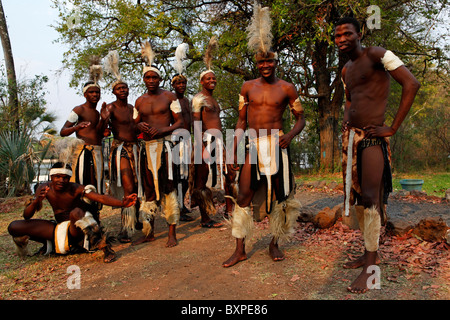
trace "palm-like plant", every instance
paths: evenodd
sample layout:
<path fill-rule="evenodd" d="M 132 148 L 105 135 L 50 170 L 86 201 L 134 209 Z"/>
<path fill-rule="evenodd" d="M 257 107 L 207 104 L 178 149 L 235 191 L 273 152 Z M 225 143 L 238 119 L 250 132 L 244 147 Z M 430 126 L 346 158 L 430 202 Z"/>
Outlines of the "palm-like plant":
<path fill-rule="evenodd" d="M 31 137 L 23 132 L 13 131 L 0 133 L 0 179 L 3 183 L 0 186 L 0 194 L 6 197 L 25 194 L 30 192 L 30 186 L 34 178 L 35 174 L 32 161 L 40 159 L 33 150 Z"/>

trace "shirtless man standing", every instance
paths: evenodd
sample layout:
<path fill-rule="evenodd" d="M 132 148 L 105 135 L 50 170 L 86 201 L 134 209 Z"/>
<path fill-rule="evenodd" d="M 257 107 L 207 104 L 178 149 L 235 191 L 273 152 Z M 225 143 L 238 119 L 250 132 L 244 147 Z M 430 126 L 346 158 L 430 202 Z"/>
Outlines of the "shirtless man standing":
<path fill-rule="evenodd" d="M 239 115 L 236 127 L 234 150 L 234 158 L 236 163 L 236 149 L 248 124 L 249 132 L 250 150 L 247 154 L 239 175 L 239 193 L 232 216 L 232 234 L 236 239 L 236 248 L 232 256 L 223 263 L 223 267 L 229 267 L 246 259 L 245 244 L 250 240 L 253 226 L 253 218 L 250 205 L 259 183 L 263 178 L 268 187 L 267 199 L 268 203 L 267 207 L 273 238 L 269 246 L 269 254 L 274 261 L 284 260 L 284 253 L 278 248 L 278 241 L 288 236 L 292 233 L 298 214 L 298 204 L 292 196 L 295 191 L 293 178 L 289 162 L 287 149 L 293 138 L 301 132 L 305 125 L 303 111 L 295 87 L 291 84 L 276 77 L 277 57 L 276 53 L 269 51 L 267 52 L 258 52 L 255 57 L 257 66 L 261 77 L 244 83 L 241 90 L 239 102 Z M 283 126 L 282 116 L 288 105 L 296 120 L 295 126 L 288 132 L 283 134 L 282 130 Z M 272 171 L 263 171 L 261 164 L 269 156 L 269 162 L 277 158 L 277 168 Z M 275 205 L 271 205 L 274 191 L 277 201 Z M 263 145 L 270 145 L 269 150 L 264 150 Z M 278 152 L 272 153 L 275 148 Z"/>
<path fill-rule="evenodd" d="M 44 243 L 44 250 L 47 254 L 53 252 L 52 246 L 57 254 L 65 254 L 82 250 L 90 250 L 99 249 L 104 251 L 104 263 L 112 262 L 117 257 L 108 242 L 102 229 L 90 210 L 90 202 L 96 202 L 111 206 L 128 207 L 135 203 L 137 195 L 132 194 L 119 200 L 106 195 L 100 195 L 87 186 L 80 185 L 69 181 L 72 174 L 71 167 L 59 161 L 51 167 L 50 174 L 51 181 L 39 185 L 36 191 L 36 195 L 26 206 L 23 213 L 24 220 L 16 220 L 9 225 L 8 229 L 20 254 L 25 255 L 28 240 Z M 56 222 L 40 219 L 32 219 L 35 213 L 40 210 L 44 199 L 48 200 L 54 212 Z"/>
<path fill-rule="evenodd" d="M 101 109 L 102 118 L 109 122 L 109 126 L 113 134 L 114 139 L 111 146 L 110 159 L 110 190 L 112 195 L 117 198 L 121 198 L 137 192 L 140 178 L 137 174 L 139 148 L 137 139 L 138 131 L 137 126 L 133 118 L 134 112 L 134 107 L 128 103 L 129 87 L 124 81 L 116 81 L 113 85 L 113 93 L 118 99 Z M 135 206 L 123 208 L 121 214 L 121 230 L 117 239 L 122 243 L 131 242 L 130 236 L 134 233 L 135 229 L 142 229 L 142 224 L 138 222 L 139 202 L 137 201 Z"/>
<path fill-rule="evenodd" d="M 335 25 L 335 43 L 341 52 L 347 54 L 350 60 L 346 64 L 342 70 L 342 79 L 344 83 L 346 98 L 344 115 L 343 138 L 343 160 L 345 200 L 344 204 L 346 216 L 352 208 L 356 214 L 365 241 L 365 252 L 362 257 L 346 264 L 344 268 L 354 268 L 363 267 L 362 272 L 348 288 L 350 292 L 359 293 L 366 292 L 371 285 L 367 283 L 368 279 L 372 274 L 366 270 L 371 266 L 376 265 L 379 261 L 377 253 L 381 225 L 386 222 L 385 204 L 389 193 L 392 189 L 389 142 L 387 138 L 394 135 L 407 115 L 410 109 L 420 85 L 416 79 L 397 57 L 390 51 L 380 47 L 362 47 L 360 42 L 361 36 L 359 24 L 355 18 L 343 18 Z M 391 75 L 402 87 L 402 95 L 399 107 L 391 126 L 385 125 L 385 118 Z"/>
<path fill-rule="evenodd" d="M 262 8 L 255 0 L 252 21 L 248 28 L 248 46 L 255 54 L 256 64 L 261 77 L 244 83 L 239 98 L 239 114 L 236 126 L 233 150 L 234 168 L 237 169 L 237 148 L 248 126 L 249 150 L 246 154 L 244 163 L 241 168 L 239 178 L 239 192 L 231 220 L 232 236 L 236 238 L 236 245 L 234 253 L 223 263 L 223 267 L 230 267 L 239 262 L 247 259 L 245 245 L 250 242 L 254 226 L 251 205 L 254 196 L 261 183 L 266 183 L 267 188 L 266 201 L 266 211 L 270 219 L 270 230 L 273 236 L 269 246 L 269 253 L 273 261 L 280 261 L 285 258 L 284 254 L 279 248 L 279 242 L 288 238 L 292 235 L 299 213 L 299 202 L 294 198 L 295 188 L 295 181 L 290 167 L 289 152 L 289 146 L 292 139 L 302 131 L 305 125 L 305 121 L 302 108 L 297 91 L 293 85 L 276 77 L 276 70 L 278 59 L 277 53 L 271 50 L 271 41 L 272 37 L 270 26 L 261 26 L 260 21 L 271 24 L 269 7 Z M 292 129 L 288 133 L 283 133 L 283 115 L 288 105 L 296 120 Z"/>
<path fill-rule="evenodd" d="M 144 236 L 133 244 L 138 244 L 154 240 L 154 218 L 159 209 L 160 203 L 164 208 L 164 215 L 169 227 L 167 247 L 177 246 L 176 231 L 176 226 L 179 222 L 180 212 L 174 180 L 174 166 L 171 160 L 171 135 L 174 130 L 183 127 L 183 119 L 181 115 L 181 106 L 175 94 L 169 91 L 160 88 L 161 74 L 159 70 L 151 65 L 144 67 L 143 80 L 148 91 L 136 100 L 135 106 L 137 113 L 136 121 L 138 128 L 143 134 L 143 143 L 141 147 L 140 167 L 143 186 L 145 195 L 140 207 L 140 215 L 142 219 Z"/>
<path fill-rule="evenodd" d="M 105 119 L 101 119 L 100 115 L 96 108 L 101 96 L 100 87 L 93 81 L 89 81 L 84 85 L 83 92 L 86 102 L 79 106 L 73 108 L 67 120 L 60 131 L 60 136 L 63 137 L 69 136 L 75 132 L 77 138 L 82 140 L 79 144 L 75 155 L 76 159 L 72 165 L 74 169 L 74 175 L 71 181 L 86 185 L 91 184 L 97 187 L 97 192 L 104 193 L 104 183 L 102 145 L 103 134 L 106 127 L 106 123 Z M 102 107 L 107 106 L 105 102 Z"/>
<path fill-rule="evenodd" d="M 180 216 L 180 221 L 191 221 L 194 219 L 187 214 L 191 212 L 184 204 L 185 195 L 188 189 L 189 171 L 189 162 L 185 164 L 186 157 L 186 153 L 189 154 L 188 149 L 191 145 L 191 140 L 187 141 L 182 141 L 179 143 L 184 143 L 182 152 L 180 152 L 181 162 L 179 166 L 180 168 L 180 180 L 178 183 L 181 188 L 178 189 L 178 196 L 180 200 L 181 211 Z M 183 129 L 189 133 L 189 138 L 190 138 L 192 122 L 192 116 L 190 102 L 185 96 L 187 81 L 186 77 L 181 74 L 177 74 L 172 79 L 171 84 L 180 103 L 181 107 L 181 115 L 183 118 Z M 188 160 L 190 161 L 190 156 Z"/>
<path fill-rule="evenodd" d="M 210 218 L 210 214 L 215 214 L 216 211 L 214 205 L 211 191 L 207 186 L 208 176 L 212 174 L 212 186 L 215 186 L 216 182 L 220 181 L 226 195 L 232 196 L 236 177 L 236 172 L 232 170 L 228 171 L 225 159 L 226 154 L 222 136 L 222 126 L 220 118 L 221 109 L 218 103 L 212 95 L 217 83 L 216 76 L 212 70 L 205 70 L 200 77 L 200 82 L 202 86 L 202 91 L 195 95 L 192 101 L 192 107 L 194 126 L 194 172 L 194 185 L 192 191 L 191 189 L 193 205 L 198 205 L 201 215 L 201 226 L 207 228 L 218 228 L 224 225 L 220 222 L 216 222 Z M 226 198 L 226 215 L 231 212 L 233 200 Z M 215 158 L 210 152 L 215 151 Z"/>

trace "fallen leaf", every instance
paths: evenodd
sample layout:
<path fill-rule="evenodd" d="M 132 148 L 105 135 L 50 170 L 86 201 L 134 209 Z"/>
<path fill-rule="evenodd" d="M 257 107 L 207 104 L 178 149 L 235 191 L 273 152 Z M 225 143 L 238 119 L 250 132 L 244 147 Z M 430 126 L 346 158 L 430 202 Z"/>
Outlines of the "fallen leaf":
<path fill-rule="evenodd" d="M 300 278 L 297 274 L 293 276 L 290 280 L 292 282 L 294 282 L 300 279 Z"/>

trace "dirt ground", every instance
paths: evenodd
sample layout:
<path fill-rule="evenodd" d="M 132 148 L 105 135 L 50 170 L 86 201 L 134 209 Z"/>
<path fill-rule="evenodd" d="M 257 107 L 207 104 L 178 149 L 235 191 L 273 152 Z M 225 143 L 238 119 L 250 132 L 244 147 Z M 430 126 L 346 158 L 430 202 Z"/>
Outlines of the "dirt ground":
<path fill-rule="evenodd" d="M 271 239 L 267 220 L 257 223 L 251 247 L 248 251 L 248 259 L 230 268 L 223 268 L 221 264 L 231 255 L 234 249 L 235 241 L 228 226 L 216 229 L 200 228 L 198 208 L 190 214 L 196 219 L 191 222 L 181 222 L 177 229 L 178 246 L 171 248 L 165 248 L 168 229 L 162 217 L 156 220 L 156 238 L 154 242 L 133 246 L 116 242 L 112 245 L 118 256 L 117 260 L 109 264 L 102 263 L 102 252 L 60 256 L 33 256 L 22 260 L 13 253 L 13 247 L 5 228 L 0 235 L 0 249 L 8 257 L 1 262 L 0 297 L 7 300 L 35 299 L 40 300 L 258 300 L 264 301 L 283 300 L 450 300 L 450 279 L 449 246 L 445 243 L 430 243 L 409 235 L 400 237 L 383 234 L 381 238 L 380 253 L 382 257 L 380 289 L 375 289 L 361 295 L 349 293 L 346 289 L 361 271 L 342 268 L 343 264 L 364 251 L 360 231 L 351 230 L 339 221 L 332 228 L 318 230 L 309 222 L 299 222 L 293 240 L 281 246 L 287 258 L 280 262 L 273 262 L 268 255 L 268 246 Z M 450 217 L 449 203 L 442 201 L 412 201 L 408 199 L 390 199 L 388 214 L 415 221 L 427 216 L 442 216 L 448 225 Z M 304 207 L 314 211 L 342 203 L 342 192 L 323 191 L 300 188 L 296 195 Z M 107 207 L 102 210 L 102 222 L 112 234 L 116 235 L 120 224 L 120 210 Z M 73 281 L 72 267 L 79 271 L 79 282 Z M 219 203 L 217 218 L 221 216 L 225 206 Z M 138 231 L 134 239 L 142 234 Z"/>

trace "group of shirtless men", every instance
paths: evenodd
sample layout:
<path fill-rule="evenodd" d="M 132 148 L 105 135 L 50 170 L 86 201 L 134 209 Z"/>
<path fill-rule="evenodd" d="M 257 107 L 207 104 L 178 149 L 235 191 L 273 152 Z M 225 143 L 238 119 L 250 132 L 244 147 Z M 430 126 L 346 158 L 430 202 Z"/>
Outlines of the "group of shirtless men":
<path fill-rule="evenodd" d="M 23 249 L 29 239 L 43 243 L 41 251 L 63 253 L 85 250 L 100 249 L 104 251 L 104 261 L 109 262 L 117 258 L 99 221 L 99 203 L 122 208 L 119 241 L 137 244 L 154 240 L 154 220 L 157 213 L 164 215 L 169 228 L 167 247 L 177 246 L 176 227 L 180 220 L 193 220 L 184 204 L 184 197 L 188 188 L 191 196 L 190 207 L 199 206 L 202 227 L 220 227 L 223 223 L 211 219 L 210 215 L 215 213 L 211 190 L 207 187 L 208 175 L 213 176 L 214 183 L 220 180 L 226 195 L 226 216 L 231 224 L 231 232 L 236 241 L 235 251 L 222 265 L 227 268 L 247 258 L 245 248 L 253 227 L 252 200 L 258 188 L 263 184 L 266 189 L 266 212 L 270 219 L 270 230 L 273 236 L 269 246 L 269 254 L 274 261 L 284 260 L 284 255 L 278 246 L 280 241 L 292 234 L 298 217 L 299 203 L 294 199 L 295 185 L 289 161 L 289 144 L 306 126 L 297 91 L 293 85 L 276 77 L 278 57 L 271 49 L 255 52 L 255 61 L 261 77 L 244 83 L 239 96 L 239 114 L 235 130 L 233 148 L 224 148 L 220 137 L 207 132 L 222 131 L 220 108 L 213 96 L 217 81 L 213 70 L 205 70 L 199 79 L 203 90 L 193 97 L 192 103 L 184 96 L 187 80 L 181 73 L 174 76 L 171 83 L 175 93 L 160 88 L 161 74 L 155 66 L 144 67 L 143 80 L 148 91 L 138 98 L 134 106 L 127 102 L 129 90 L 125 81 L 116 81 L 111 89 L 117 100 L 109 104 L 103 103 L 100 113 L 95 109 L 100 99 L 100 87 L 95 83 L 87 83 L 83 90 L 87 102 L 74 108 L 60 132 L 61 137 L 74 134 L 84 142 L 72 167 L 65 163 L 56 163 L 50 171 L 50 181 L 39 185 L 34 198 L 24 209 L 24 220 L 13 221 L 8 229 L 17 247 Z M 345 199 L 344 206 L 346 214 L 356 214 L 365 241 L 365 252 L 359 259 L 344 264 L 346 268 L 363 267 L 363 271 L 348 288 L 352 292 L 361 293 L 368 290 L 368 267 L 380 263 L 377 253 L 380 227 L 386 220 L 385 212 L 386 196 L 390 190 L 390 154 L 388 140 L 398 129 L 408 113 L 420 85 L 411 73 L 392 52 L 380 47 L 361 47 L 359 24 L 355 19 L 345 17 L 335 25 L 335 45 L 350 58 L 342 71 L 346 99 L 344 111 L 343 138 L 343 172 Z M 108 126 L 114 137 L 111 149 L 109 177 L 113 197 L 103 194 L 102 160 L 96 153 Z M 391 126 L 385 125 L 385 114 L 391 76 L 402 85 L 403 91 L 399 107 Z M 31 218 L 41 208 L 43 199 L 48 200 L 54 211 L 56 222 Z M 282 116 L 288 105 L 296 121 L 290 131 L 284 134 Z M 239 166 L 236 161 L 237 145 L 246 139 L 245 161 Z M 201 151 L 201 161 L 194 161 L 189 152 L 191 132 L 195 130 L 193 154 Z M 136 230 L 141 230 L 142 237 L 132 242 L 131 237 Z M 190 160 L 174 165 L 175 155 Z M 189 135 L 177 135 L 183 128 Z M 231 156 L 232 161 L 224 160 L 225 156 Z"/>

